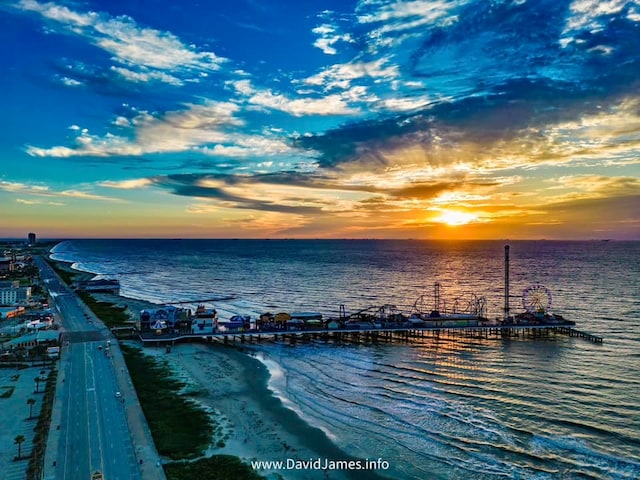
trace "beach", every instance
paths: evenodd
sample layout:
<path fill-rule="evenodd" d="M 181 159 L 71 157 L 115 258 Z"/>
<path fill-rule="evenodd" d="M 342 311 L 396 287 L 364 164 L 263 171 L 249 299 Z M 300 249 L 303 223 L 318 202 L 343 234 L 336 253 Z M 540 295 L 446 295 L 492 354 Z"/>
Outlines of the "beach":
<path fill-rule="evenodd" d="M 145 348 L 143 352 L 166 362 L 175 377 L 185 384 L 182 393 L 197 402 L 208 412 L 218 429 L 205 456 L 224 454 L 237 456 L 247 463 L 254 461 L 281 461 L 290 465 L 296 462 L 321 460 L 321 464 L 327 459 L 353 459 L 333 445 L 324 432 L 309 425 L 293 411 L 283 406 L 281 401 L 268 389 L 269 372 L 266 366 L 250 352 L 219 344 L 186 343 L 175 345 L 168 354 L 164 347 Z M 292 469 L 259 469 L 258 473 L 272 479 L 316 479 L 377 478 L 370 475 L 362 476 L 352 471 L 347 475 L 341 470 L 326 471 L 321 468 L 306 468 Z M 127 307 L 127 312 L 132 319 L 137 319 L 141 310 L 160 307 L 150 302 L 106 293 L 92 294 L 97 300 Z M 138 346 L 138 342 L 131 342 L 131 346 Z"/>
<path fill-rule="evenodd" d="M 144 353 L 160 356 L 167 361 L 177 378 L 186 383 L 185 390 L 198 392 L 193 398 L 205 408 L 224 431 L 224 448 L 216 447 L 214 438 L 207 454 L 227 454 L 237 456 L 247 462 L 254 460 L 275 461 L 294 459 L 306 460 L 318 457 L 318 453 L 312 450 L 291 430 L 290 419 L 285 419 L 273 404 L 276 400 L 266 389 L 267 371 L 261 364 L 248 356 L 231 348 L 218 345 L 185 344 L 176 346 L 168 355 L 163 348 L 147 348 Z M 303 471 L 271 472 L 279 474 L 284 478 L 342 478 L 335 475 L 328 477 L 321 471 Z M 269 472 L 261 471 L 263 475 Z"/>

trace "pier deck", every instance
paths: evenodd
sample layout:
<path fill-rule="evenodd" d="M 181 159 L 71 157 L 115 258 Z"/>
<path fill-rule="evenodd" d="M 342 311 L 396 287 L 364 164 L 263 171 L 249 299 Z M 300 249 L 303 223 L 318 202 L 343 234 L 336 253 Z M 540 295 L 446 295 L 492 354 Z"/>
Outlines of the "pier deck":
<path fill-rule="evenodd" d="M 262 331 L 252 330 L 240 332 L 223 332 L 200 334 L 170 334 L 140 333 L 139 338 L 144 346 L 155 346 L 185 342 L 218 342 L 222 343 L 237 342 L 241 343 L 266 340 L 281 340 L 295 342 L 296 340 L 317 339 L 351 340 L 355 341 L 405 339 L 429 336 L 476 337 L 482 338 L 503 337 L 529 337 L 536 338 L 547 337 L 553 334 L 566 335 L 585 339 L 594 343 L 602 343 L 604 338 L 578 330 L 566 325 L 492 325 L 454 326 L 438 326 L 378 328 L 293 330 L 284 330 Z"/>

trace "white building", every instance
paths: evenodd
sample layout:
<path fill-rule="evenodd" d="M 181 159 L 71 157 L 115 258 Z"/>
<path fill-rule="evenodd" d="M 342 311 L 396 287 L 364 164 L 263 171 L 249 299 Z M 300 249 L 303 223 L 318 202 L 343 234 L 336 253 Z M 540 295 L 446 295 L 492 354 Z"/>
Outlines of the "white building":
<path fill-rule="evenodd" d="M 11 286 L 0 286 L 0 305 L 8 305 L 25 304 L 29 302 L 31 298 L 31 287 L 16 287 L 13 285 Z"/>
<path fill-rule="evenodd" d="M 17 289 L 11 288 L 0 288 L 0 305 L 15 305 L 17 302 Z"/>

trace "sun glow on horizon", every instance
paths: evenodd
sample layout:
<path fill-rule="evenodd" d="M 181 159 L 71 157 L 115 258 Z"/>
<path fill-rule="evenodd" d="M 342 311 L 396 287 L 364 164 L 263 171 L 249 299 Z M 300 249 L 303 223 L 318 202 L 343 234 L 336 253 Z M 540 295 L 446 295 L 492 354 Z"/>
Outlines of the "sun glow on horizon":
<path fill-rule="evenodd" d="M 471 213 L 451 210 L 443 210 L 440 216 L 434 219 L 440 223 L 444 223 L 450 226 L 458 226 L 467 224 L 477 219 L 477 215 Z"/>

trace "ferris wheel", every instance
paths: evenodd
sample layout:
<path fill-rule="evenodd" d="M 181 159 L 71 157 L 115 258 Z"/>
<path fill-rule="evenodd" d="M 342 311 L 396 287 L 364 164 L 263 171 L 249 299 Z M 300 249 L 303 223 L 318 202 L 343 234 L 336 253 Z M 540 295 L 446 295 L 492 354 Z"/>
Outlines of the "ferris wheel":
<path fill-rule="evenodd" d="M 525 289 L 522 296 L 522 301 L 524 309 L 529 313 L 544 313 L 550 310 L 552 303 L 552 296 L 550 291 L 544 286 L 540 284 L 534 284 Z"/>

